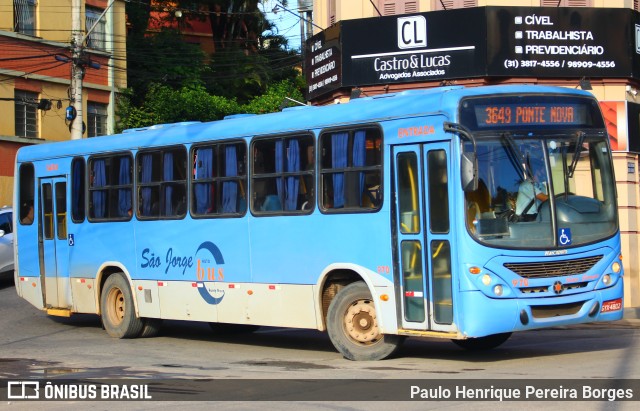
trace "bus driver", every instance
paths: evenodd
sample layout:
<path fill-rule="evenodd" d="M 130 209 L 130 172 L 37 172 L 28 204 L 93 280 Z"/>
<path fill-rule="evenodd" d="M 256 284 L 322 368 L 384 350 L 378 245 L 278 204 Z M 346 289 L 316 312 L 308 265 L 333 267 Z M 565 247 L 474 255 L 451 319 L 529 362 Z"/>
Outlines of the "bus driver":
<path fill-rule="evenodd" d="M 548 200 L 548 193 L 546 184 L 544 163 L 538 160 L 530 161 L 531 168 L 533 171 L 533 178 L 528 178 L 521 182 L 518 191 L 516 206 L 516 215 L 520 216 L 523 221 L 530 221 L 534 220 L 538 213 L 538 209 L 541 203 Z"/>

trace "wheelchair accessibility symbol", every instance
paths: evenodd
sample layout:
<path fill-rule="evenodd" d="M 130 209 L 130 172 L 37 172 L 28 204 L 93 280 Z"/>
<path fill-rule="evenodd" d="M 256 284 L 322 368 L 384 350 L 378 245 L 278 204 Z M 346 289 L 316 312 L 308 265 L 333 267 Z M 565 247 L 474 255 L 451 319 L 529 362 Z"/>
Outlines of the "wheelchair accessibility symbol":
<path fill-rule="evenodd" d="M 571 245 L 572 241 L 571 231 L 570 228 L 562 228 L 558 230 L 558 242 L 560 246 L 567 246 Z"/>

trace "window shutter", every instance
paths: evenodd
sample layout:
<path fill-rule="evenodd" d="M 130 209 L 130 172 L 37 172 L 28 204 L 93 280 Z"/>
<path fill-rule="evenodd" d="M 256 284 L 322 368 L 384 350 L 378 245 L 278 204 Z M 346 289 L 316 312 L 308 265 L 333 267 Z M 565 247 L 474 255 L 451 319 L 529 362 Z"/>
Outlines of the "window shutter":
<path fill-rule="evenodd" d="M 329 25 L 334 25 L 332 24 L 336 23 L 337 17 L 336 4 L 336 0 L 329 0 L 328 3 L 328 20 Z"/>
<path fill-rule="evenodd" d="M 418 2 L 416 1 L 406 1 L 405 4 L 404 9 L 404 13 L 407 14 L 412 13 L 416 13 L 419 11 L 418 8 Z"/>
<path fill-rule="evenodd" d="M 593 7 L 593 1 L 591 0 L 541 0 L 541 6 L 546 7 Z"/>
<path fill-rule="evenodd" d="M 435 4 L 435 10 L 450 10 L 454 9 L 476 7 L 477 5 L 477 0 L 434 0 Z"/>
<path fill-rule="evenodd" d="M 419 10 L 419 6 L 418 1 L 396 0 L 378 0 L 377 5 L 378 9 L 383 16 L 402 14 L 417 13 Z"/>

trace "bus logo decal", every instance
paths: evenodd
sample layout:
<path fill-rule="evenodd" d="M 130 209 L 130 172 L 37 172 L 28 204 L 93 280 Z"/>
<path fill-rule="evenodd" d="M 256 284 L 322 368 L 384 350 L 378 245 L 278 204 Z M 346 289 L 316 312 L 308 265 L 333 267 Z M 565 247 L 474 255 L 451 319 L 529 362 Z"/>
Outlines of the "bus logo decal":
<path fill-rule="evenodd" d="M 216 275 L 218 280 L 224 279 L 223 270 L 220 266 L 224 264 L 224 259 L 222 254 L 218 247 L 210 241 L 206 241 L 199 246 L 196 252 L 197 265 L 196 268 L 196 275 L 198 282 L 193 286 L 197 287 L 199 294 L 208 304 L 215 305 L 219 304 L 223 299 L 226 291 L 218 289 L 209 289 L 202 280 L 216 281 Z M 198 254 L 204 250 L 211 256 L 206 256 L 198 257 Z M 208 267 L 207 264 L 212 263 L 211 258 L 215 263 L 215 267 Z M 213 294 L 219 295 L 214 296 Z"/>
<path fill-rule="evenodd" d="M 556 281 L 553 285 L 553 289 L 556 294 L 560 294 L 564 290 L 564 286 L 563 285 L 560 281 Z"/>
<path fill-rule="evenodd" d="M 223 299 L 225 294 L 224 290 L 212 290 L 215 292 L 219 291 L 222 293 L 220 297 L 214 297 L 207 288 L 204 283 L 199 282 L 194 284 L 197 289 L 200 295 L 208 304 L 215 305 L 219 304 Z"/>

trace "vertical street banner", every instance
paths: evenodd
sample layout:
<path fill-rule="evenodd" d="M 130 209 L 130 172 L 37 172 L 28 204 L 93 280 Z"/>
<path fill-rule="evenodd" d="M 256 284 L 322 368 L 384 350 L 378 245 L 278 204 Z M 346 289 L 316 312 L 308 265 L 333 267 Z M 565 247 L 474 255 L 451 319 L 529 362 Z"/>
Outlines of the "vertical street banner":
<path fill-rule="evenodd" d="M 305 57 L 305 75 L 307 86 L 307 99 L 311 99 L 336 89 L 342 86 L 342 57 L 340 39 L 340 29 L 341 25 L 337 24 L 313 36 L 306 42 Z"/>

